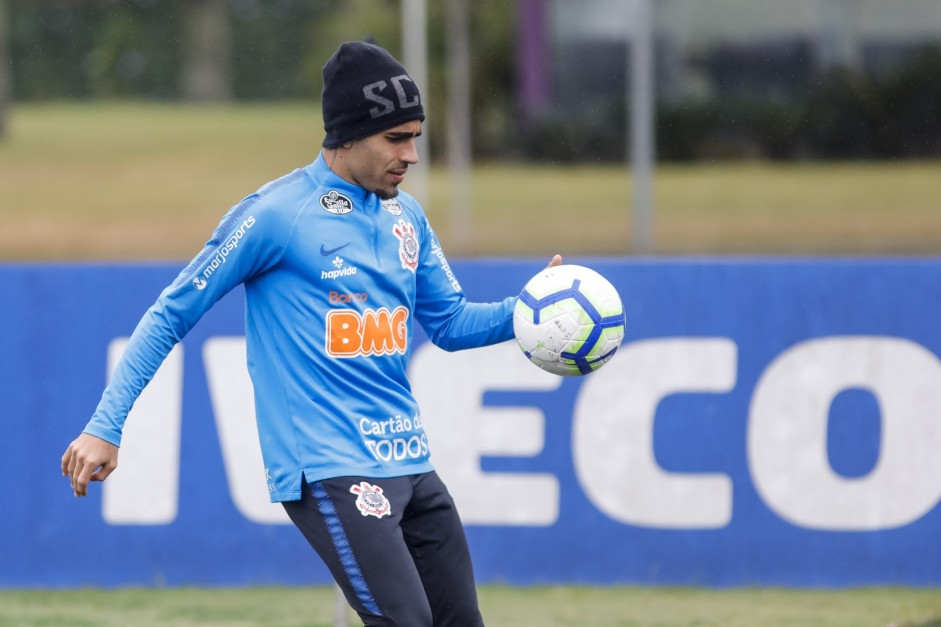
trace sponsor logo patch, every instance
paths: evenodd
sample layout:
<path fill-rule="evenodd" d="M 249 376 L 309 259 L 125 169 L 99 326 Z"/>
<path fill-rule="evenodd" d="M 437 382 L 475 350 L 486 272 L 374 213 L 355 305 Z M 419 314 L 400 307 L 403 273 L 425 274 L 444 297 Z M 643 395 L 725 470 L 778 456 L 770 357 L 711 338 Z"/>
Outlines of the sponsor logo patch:
<path fill-rule="evenodd" d="M 332 289 L 328 295 L 328 299 L 331 304 L 365 303 L 368 299 L 368 294 L 364 292 L 358 293 L 341 293 Z"/>
<path fill-rule="evenodd" d="M 389 199 L 381 200 L 381 204 L 384 209 L 391 214 L 395 216 L 400 216 L 402 213 L 402 209 L 400 203 L 394 198 Z"/>
<path fill-rule="evenodd" d="M 414 273 L 417 268 L 419 256 L 419 243 L 413 226 L 409 223 L 400 219 L 393 227 L 392 232 L 399 240 L 399 253 L 402 267 Z"/>
<path fill-rule="evenodd" d="M 356 505 L 363 516 L 373 516 L 380 518 L 387 515 L 391 515 L 391 504 L 384 495 L 381 487 L 363 481 L 350 487 L 350 492 L 357 495 Z"/>
<path fill-rule="evenodd" d="M 448 280 L 455 292 L 461 292 L 461 287 L 449 264 L 439 243 L 436 237 L 433 236 L 431 243 L 431 251 L 434 256 L 438 258 L 440 264 L 448 279 Z"/>
<path fill-rule="evenodd" d="M 202 290 L 206 288 L 208 281 L 218 268 L 225 264 L 229 255 L 236 251 L 242 240 L 248 233 L 251 228 L 257 223 L 253 216 L 248 216 L 216 249 L 215 254 L 212 258 L 206 265 L 200 276 L 195 277 L 192 281 L 192 285 L 198 290 Z"/>
<path fill-rule="evenodd" d="M 338 278 L 355 275 L 357 272 L 357 267 L 350 265 L 346 265 L 345 260 L 337 255 L 331 262 L 335 269 L 336 270 L 321 270 L 321 279 L 337 280 Z"/>
<path fill-rule="evenodd" d="M 429 453 L 427 438 L 424 432 L 421 416 L 417 414 L 413 418 L 396 415 L 386 419 L 380 420 L 363 417 L 359 419 L 359 430 L 366 445 L 377 461 L 383 462 L 422 459 L 427 458 Z"/>
<path fill-rule="evenodd" d="M 321 245 L 320 250 L 320 254 L 325 257 L 329 256 L 335 253 L 344 248 L 350 244 L 350 241 L 344 244 L 334 248 L 327 249 L 324 244 Z"/>
<path fill-rule="evenodd" d="M 349 198 L 335 190 L 331 190 L 327 193 L 320 197 L 320 205 L 327 211 L 332 214 L 341 215 L 349 213 L 353 211 L 353 205 Z"/>
<path fill-rule="evenodd" d="M 406 353 L 408 344 L 408 310 L 402 305 L 391 311 L 384 307 L 375 310 L 370 308 L 360 312 L 353 309 L 333 309 L 326 314 L 326 325 L 325 348 L 328 355 L 337 358 L 349 358 L 363 356 L 376 356 Z"/>

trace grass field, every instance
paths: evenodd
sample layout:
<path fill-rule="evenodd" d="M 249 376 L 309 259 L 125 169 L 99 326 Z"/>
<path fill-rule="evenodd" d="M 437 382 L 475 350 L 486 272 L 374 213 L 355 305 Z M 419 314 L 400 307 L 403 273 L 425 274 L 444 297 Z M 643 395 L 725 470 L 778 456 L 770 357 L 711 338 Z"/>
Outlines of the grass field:
<path fill-rule="evenodd" d="M 314 159 L 323 134 L 317 108 L 303 104 L 208 107 L 135 103 L 22 105 L 12 108 L 9 133 L 0 144 L 0 259 L 188 259 L 199 249 L 228 207 L 267 181 Z M 659 254 L 838 254 L 935 255 L 941 252 L 941 160 L 925 162 L 831 164 L 744 162 L 660 166 L 655 177 L 654 253 Z M 473 222 L 466 239 L 457 236 L 447 208 L 453 205 L 447 171 L 436 165 L 431 168 L 426 208 L 450 255 L 614 255 L 631 254 L 630 179 L 626 168 L 617 166 L 477 164 L 472 181 Z"/>
<path fill-rule="evenodd" d="M 484 585 L 479 592 L 486 623 L 494 627 L 941 627 L 941 594 L 937 590 L 861 589 L 840 591 L 760 589 L 706 590 L 679 588 L 604 588 L 558 587 L 516 588 Z M 185 627 L 331 627 L 333 623 L 333 589 L 325 587 L 310 588 L 182 589 L 145 589 L 0 592 L 0 627 L 107 627 L 148 626 Z"/>

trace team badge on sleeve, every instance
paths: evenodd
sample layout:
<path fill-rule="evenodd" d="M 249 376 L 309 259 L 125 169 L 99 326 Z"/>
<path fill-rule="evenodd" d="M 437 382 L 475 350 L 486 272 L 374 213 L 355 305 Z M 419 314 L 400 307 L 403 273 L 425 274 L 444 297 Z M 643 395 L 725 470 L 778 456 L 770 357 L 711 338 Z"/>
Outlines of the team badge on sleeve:
<path fill-rule="evenodd" d="M 364 481 L 350 487 L 350 492 L 357 495 L 356 505 L 363 516 L 367 516 L 371 515 L 380 518 L 387 515 L 391 515 L 391 505 L 387 498 L 383 495 L 383 490 L 379 486 L 373 485 Z"/>
<path fill-rule="evenodd" d="M 419 243 L 413 225 L 400 219 L 393 227 L 393 234 L 400 240 L 399 251 L 402 267 L 414 273 L 417 268 L 419 256 Z"/>

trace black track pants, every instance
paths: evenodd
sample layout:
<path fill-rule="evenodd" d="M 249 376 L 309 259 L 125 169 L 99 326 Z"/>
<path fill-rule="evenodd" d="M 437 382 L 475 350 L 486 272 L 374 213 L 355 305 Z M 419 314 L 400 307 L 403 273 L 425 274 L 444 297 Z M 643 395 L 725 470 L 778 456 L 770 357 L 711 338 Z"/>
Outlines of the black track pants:
<path fill-rule="evenodd" d="M 484 625 L 478 607 L 474 576 L 465 534 L 451 496 L 436 473 L 431 473 L 386 479 L 359 477 L 333 478 L 305 485 L 302 500 L 282 503 L 288 515 L 327 565 L 349 602 L 367 626 L 440 627 L 475 627 Z"/>

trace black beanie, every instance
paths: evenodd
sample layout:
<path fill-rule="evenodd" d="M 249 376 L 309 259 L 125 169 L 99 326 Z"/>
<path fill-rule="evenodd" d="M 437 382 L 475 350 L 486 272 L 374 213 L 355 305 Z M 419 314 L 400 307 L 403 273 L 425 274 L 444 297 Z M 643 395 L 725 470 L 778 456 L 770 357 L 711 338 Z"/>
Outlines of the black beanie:
<path fill-rule="evenodd" d="M 365 42 L 349 42 L 341 45 L 323 67 L 322 110 L 326 134 L 322 147 L 333 148 L 354 140 L 371 135 L 415 119 L 423 122 L 425 118 L 418 87 L 409 76 L 403 66 L 385 49 Z"/>

